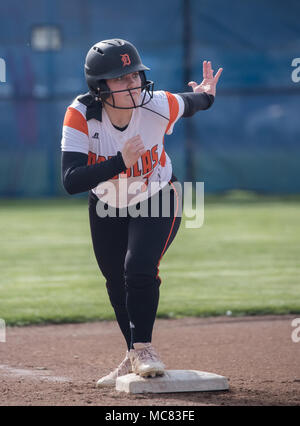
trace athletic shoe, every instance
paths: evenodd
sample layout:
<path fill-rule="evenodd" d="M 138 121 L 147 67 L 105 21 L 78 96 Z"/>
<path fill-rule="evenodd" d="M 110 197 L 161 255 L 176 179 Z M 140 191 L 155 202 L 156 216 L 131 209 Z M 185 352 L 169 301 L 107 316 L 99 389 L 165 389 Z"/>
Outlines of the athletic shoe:
<path fill-rule="evenodd" d="M 134 373 L 143 377 L 148 377 L 163 376 L 165 367 L 162 362 L 152 346 L 151 343 L 134 343 L 134 349 L 130 349 L 129 355 L 132 365 L 132 370 Z"/>
<path fill-rule="evenodd" d="M 98 381 L 96 386 L 99 387 L 111 386 L 115 386 L 116 382 L 116 380 L 118 377 L 132 373 L 132 370 L 131 361 L 129 357 L 129 353 L 127 350 L 126 355 L 126 356 L 119 366 L 117 368 L 107 375 L 100 379 Z"/>

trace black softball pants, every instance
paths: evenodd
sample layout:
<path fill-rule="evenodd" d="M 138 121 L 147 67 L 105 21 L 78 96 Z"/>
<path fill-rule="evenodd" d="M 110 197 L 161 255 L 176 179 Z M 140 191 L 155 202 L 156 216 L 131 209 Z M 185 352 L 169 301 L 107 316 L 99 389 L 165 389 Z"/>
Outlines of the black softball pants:
<path fill-rule="evenodd" d="M 98 200 L 92 192 L 89 193 L 89 210 L 90 226 L 94 252 L 100 269 L 106 280 L 106 286 L 111 304 L 115 312 L 116 318 L 127 344 L 128 349 L 133 348 L 133 344 L 139 342 L 151 342 L 152 335 L 159 299 L 159 288 L 161 281 L 159 274 L 159 264 L 164 254 L 174 239 L 181 223 L 182 197 L 178 187 L 172 183 L 173 178 L 165 187 L 147 200 L 150 213 L 152 202 L 159 202 L 159 217 L 132 217 L 128 214 L 124 217 L 119 217 L 119 209 L 116 209 L 118 217 L 98 217 L 96 210 Z M 163 197 L 169 197 L 170 203 L 170 213 L 167 218 L 162 215 L 161 202 Z"/>

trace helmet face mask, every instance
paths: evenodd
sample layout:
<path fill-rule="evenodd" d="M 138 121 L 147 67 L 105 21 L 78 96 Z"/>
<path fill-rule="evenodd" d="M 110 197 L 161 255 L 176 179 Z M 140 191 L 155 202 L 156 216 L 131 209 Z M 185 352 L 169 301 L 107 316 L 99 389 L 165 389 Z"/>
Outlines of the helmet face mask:
<path fill-rule="evenodd" d="M 145 70 L 150 70 L 142 62 L 137 50 L 132 44 L 127 41 L 119 39 L 112 39 L 110 40 L 105 40 L 94 45 L 88 52 L 85 63 L 85 75 L 89 90 L 96 100 L 101 101 L 115 108 L 124 109 L 130 109 L 139 107 L 144 105 L 152 99 L 154 82 L 146 80 Z M 115 91 L 111 91 L 106 82 L 106 80 L 124 76 L 134 72 L 139 72 L 141 80 L 141 86 L 133 88 Z M 113 93 L 128 92 L 132 99 L 133 105 L 129 107 L 120 107 L 116 105 Z M 143 97 L 141 102 L 137 105 L 134 100 L 130 90 L 141 89 Z M 113 103 L 106 101 L 111 95 Z"/>
<path fill-rule="evenodd" d="M 97 92 L 96 97 L 104 103 L 114 108 L 121 109 L 130 109 L 140 107 L 147 104 L 153 97 L 153 93 L 154 83 L 144 78 L 144 82 L 141 78 L 142 82 L 140 86 L 139 86 L 121 90 L 110 90 L 105 80 L 99 82 L 99 87 L 97 88 Z M 123 107 L 116 105 L 115 96 L 113 95 L 117 93 L 121 93 L 126 92 L 131 96 L 132 106 L 127 107 Z M 136 89 L 141 89 L 140 101 L 137 105 L 132 95 L 131 91 L 138 90 Z M 111 97 L 112 103 L 107 100 Z"/>

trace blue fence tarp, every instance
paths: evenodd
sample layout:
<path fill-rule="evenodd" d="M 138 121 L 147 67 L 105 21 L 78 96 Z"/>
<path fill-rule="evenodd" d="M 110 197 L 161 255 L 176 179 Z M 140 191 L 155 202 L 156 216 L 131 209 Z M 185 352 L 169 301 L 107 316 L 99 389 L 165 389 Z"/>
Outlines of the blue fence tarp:
<path fill-rule="evenodd" d="M 83 70 L 85 56 L 92 43 L 117 36 L 131 41 L 138 47 L 144 63 L 152 69 L 146 75 L 155 82 L 155 87 L 177 93 L 190 90 L 183 80 L 184 51 L 183 40 L 183 0 L 152 0 L 150 5 L 143 2 L 114 0 L 113 4 L 99 0 L 26 0 L 22 2 L 12 0 L 0 4 L 0 56 L 6 62 L 6 82 L 0 82 L 0 197 L 55 196 L 64 194 L 60 174 L 60 144 L 62 124 L 66 108 L 75 96 L 87 91 Z M 300 151 L 299 101 L 300 84 L 292 81 L 292 60 L 300 55 L 299 47 L 300 35 L 300 3 L 295 0 L 243 0 L 212 1 L 206 0 L 191 0 L 192 79 L 200 82 L 202 78 L 202 60 L 211 60 L 215 73 L 220 66 L 224 69 L 217 88 L 217 96 L 213 107 L 189 119 L 182 119 L 176 126 L 173 135 L 165 138 L 165 148 L 172 160 L 175 173 L 181 181 L 186 178 L 186 126 L 193 128 L 192 146 L 196 181 L 204 181 L 206 192 L 218 192 L 238 188 L 271 193 L 300 193 L 299 169 Z M 61 37 L 61 48 L 53 51 L 35 51 L 30 41 L 35 27 L 45 25 L 55 26 Z"/>

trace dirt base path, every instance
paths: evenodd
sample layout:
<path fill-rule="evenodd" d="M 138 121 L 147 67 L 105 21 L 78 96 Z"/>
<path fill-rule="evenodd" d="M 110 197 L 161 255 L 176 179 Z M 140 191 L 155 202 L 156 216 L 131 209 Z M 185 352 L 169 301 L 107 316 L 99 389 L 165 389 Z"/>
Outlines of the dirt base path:
<path fill-rule="evenodd" d="M 300 405 L 300 342 L 294 343 L 291 337 L 293 316 L 190 318 L 175 320 L 156 320 L 153 338 L 153 344 L 160 354 L 168 369 L 192 369 L 216 373 L 226 376 L 230 381 L 230 391 L 131 395 L 111 389 L 97 389 L 94 382 L 117 366 L 124 356 L 126 349 L 116 322 L 104 322 L 77 324 L 20 327 L 8 327 L 6 331 L 6 343 L 0 341 L 0 383 L 1 405 L 89 405 L 112 406 L 150 406 L 241 405 Z"/>

